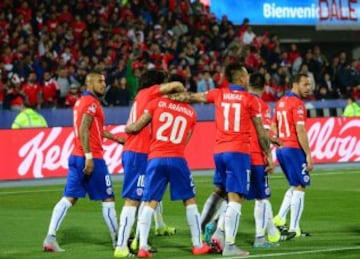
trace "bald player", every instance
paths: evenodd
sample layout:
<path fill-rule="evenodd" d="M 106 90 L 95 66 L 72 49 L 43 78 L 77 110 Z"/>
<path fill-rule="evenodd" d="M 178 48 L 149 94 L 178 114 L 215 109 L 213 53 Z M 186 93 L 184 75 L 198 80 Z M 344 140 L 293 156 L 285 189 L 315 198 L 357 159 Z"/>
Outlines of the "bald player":
<path fill-rule="evenodd" d="M 56 239 L 56 234 L 69 208 L 76 204 L 77 200 L 84 197 L 87 193 L 91 200 L 102 200 L 102 213 L 112 239 L 113 247 L 116 243 L 116 236 L 118 227 L 115 207 L 114 196 L 111 178 L 103 156 L 103 137 L 121 143 L 123 139 L 114 137 L 110 132 L 103 130 L 104 122 L 104 113 L 99 99 L 104 95 L 105 89 L 105 78 L 103 74 L 99 72 L 90 72 L 86 78 L 86 88 L 81 97 L 76 103 L 73 109 L 74 148 L 68 160 L 68 175 L 62 198 L 58 202 L 53 209 L 47 235 L 43 243 L 43 247 L 44 251 L 59 252 L 65 251 L 59 245 Z"/>

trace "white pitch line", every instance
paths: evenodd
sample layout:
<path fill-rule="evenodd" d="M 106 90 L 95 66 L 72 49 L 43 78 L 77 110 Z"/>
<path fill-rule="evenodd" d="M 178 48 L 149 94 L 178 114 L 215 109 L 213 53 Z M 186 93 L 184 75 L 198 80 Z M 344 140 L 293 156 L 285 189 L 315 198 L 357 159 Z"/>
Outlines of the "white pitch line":
<path fill-rule="evenodd" d="M 0 192 L 0 196 L 3 195 L 18 194 L 34 193 L 49 192 L 58 192 L 60 191 L 61 193 L 61 189 L 56 190 L 52 189 L 50 190 L 44 190 L 24 191 L 4 192 Z"/>
<path fill-rule="evenodd" d="M 281 256 L 298 255 L 309 254 L 320 253 L 324 253 L 340 251 L 356 250 L 360 250 L 360 246 L 355 246 L 351 247 L 345 247 L 325 249 L 313 250 L 309 250 L 293 252 L 276 253 L 264 254 L 251 255 L 247 256 L 227 257 L 228 258 L 233 258 L 231 259 L 240 258 L 256 258 L 273 257 L 277 256 L 277 257 Z M 218 257 L 220 258 L 214 258 L 216 259 L 220 259 L 225 257 Z"/>

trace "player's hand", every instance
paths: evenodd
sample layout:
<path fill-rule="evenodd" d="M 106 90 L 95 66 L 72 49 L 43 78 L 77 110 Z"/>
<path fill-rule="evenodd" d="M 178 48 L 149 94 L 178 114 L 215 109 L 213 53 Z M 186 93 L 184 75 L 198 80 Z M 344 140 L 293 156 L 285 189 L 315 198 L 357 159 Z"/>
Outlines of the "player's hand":
<path fill-rule="evenodd" d="M 275 173 L 274 172 L 274 168 L 275 168 L 273 160 L 271 153 L 268 154 L 270 155 L 266 155 L 266 161 L 267 165 L 265 169 L 265 172 L 269 174 Z"/>
<path fill-rule="evenodd" d="M 94 163 L 93 159 L 86 159 L 85 162 L 85 166 L 83 170 L 84 174 L 89 175 L 91 175 L 93 171 L 94 167 Z"/>
<path fill-rule="evenodd" d="M 306 156 L 307 166 L 307 171 L 309 172 L 313 170 L 313 161 L 311 155 L 312 154 L 310 154 Z"/>
<path fill-rule="evenodd" d="M 125 138 L 123 137 L 116 137 L 118 138 L 114 138 L 114 141 L 118 143 L 119 144 L 120 144 L 124 145 L 125 143 Z"/>
<path fill-rule="evenodd" d="M 270 137 L 270 142 L 278 147 L 282 147 L 283 143 L 276 137 Z"/>

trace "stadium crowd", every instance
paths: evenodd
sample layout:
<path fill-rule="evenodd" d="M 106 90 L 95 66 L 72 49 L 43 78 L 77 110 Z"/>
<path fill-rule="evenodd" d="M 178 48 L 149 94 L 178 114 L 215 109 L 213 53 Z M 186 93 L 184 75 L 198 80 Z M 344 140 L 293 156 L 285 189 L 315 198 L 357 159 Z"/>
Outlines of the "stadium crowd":
<path fill-rule="evenodd" d="M 236 60 L 244 63 L 250 72 L 258 71 L 266 76 L 266 89 L 262 98 L 266 101 L 276 101 L 290 88 L 290 75 L 300 72 L 309 74 L 312 79 L 314 94 L 312 98 L 317 100 L 341 98 L 350 95 L 360 99 L 360 62 L 347 56 L 345 51 L 331 57 L 322 52 L 321 46 L 314 46 L 304 53 L 300 52 L 296 43 L 283 46 L 277 35 L 258 35 L 253 30 L 250 21 L 245 18 L 243 24 L 236 26 L 224 16 L 219 20 L 198 0 L 193 1 L 163 0 L 159 1 L 151 0 L 147 1 L 135 0 L 130 1 L 102 0 L 83 1 L 47 0 L 5 0 L 0 2 L 0 105 L 5 109 L 19 110 L 24 101 L 37 108 L 60 108 L 73 106 L 84 86 L 85 75 L 91 68 L 106 71 L 107 89 L 103 102 L 106 106 L 129 105 L 136 94 L 140 76 L 145 70 L 153 68 L 164 70 L 168 74 L 176 73 L 186 78 L 186 87 L 189 91 L 198 92 L 213 88 L 227 87 L 228 83 L 224 77 L 224 68 L 228 63 Z"/>

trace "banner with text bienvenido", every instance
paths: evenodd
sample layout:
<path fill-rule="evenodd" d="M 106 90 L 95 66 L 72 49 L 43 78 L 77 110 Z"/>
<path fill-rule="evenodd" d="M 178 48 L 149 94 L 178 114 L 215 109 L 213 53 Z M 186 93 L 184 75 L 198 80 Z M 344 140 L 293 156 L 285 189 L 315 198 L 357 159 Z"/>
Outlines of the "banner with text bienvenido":
<path fill-rule="evenodd" d="M 258 0 L 254 1 L 248 0 L 213 0 L 209 2 L 210 10 L 219 20 L 225 14 L 234 24 L 241 24 L 244 18 L 248 18 L 251 25 L 285 25 L 294 26 L 298 25 L 307 26 L 318 26 L 334 28 L 360 29 L 360 0 L 303 0 L 299 1 L 289 0 Z"/>

